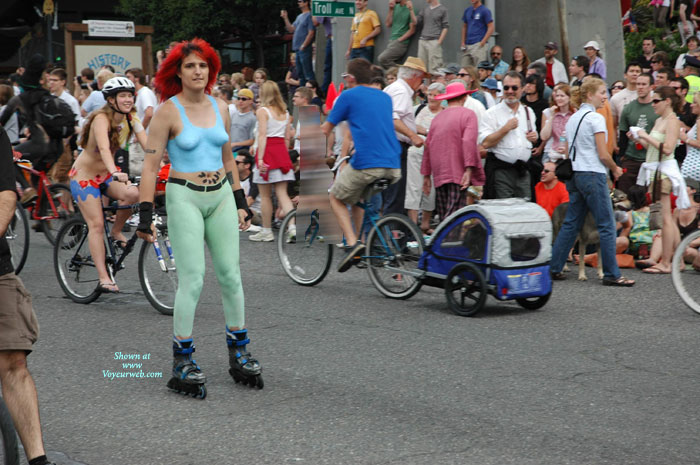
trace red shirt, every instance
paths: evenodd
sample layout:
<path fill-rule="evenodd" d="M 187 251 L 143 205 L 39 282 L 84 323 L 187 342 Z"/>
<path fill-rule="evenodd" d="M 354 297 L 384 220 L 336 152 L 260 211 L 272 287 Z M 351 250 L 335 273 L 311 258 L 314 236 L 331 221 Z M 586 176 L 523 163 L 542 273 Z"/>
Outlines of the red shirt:
<path fill-rule="evenodd" d="M 547 71 L 545 81 L 548 86 L 552 88 L 555 86 L 554 79 L 552 71 L 553 67 L 553 62 L 551 63 L 546 63 Z"/>
<path fill-rule="evenodd" d="M 556 207 L 561 204 L 569 201 L 569 195 L 564 183 L 558 181 L 552 189 L 546 189 L 542 182 L 536 183 L 535 190 L 536 203 L 546 210 L 550 217 L 551 217 Z"/>

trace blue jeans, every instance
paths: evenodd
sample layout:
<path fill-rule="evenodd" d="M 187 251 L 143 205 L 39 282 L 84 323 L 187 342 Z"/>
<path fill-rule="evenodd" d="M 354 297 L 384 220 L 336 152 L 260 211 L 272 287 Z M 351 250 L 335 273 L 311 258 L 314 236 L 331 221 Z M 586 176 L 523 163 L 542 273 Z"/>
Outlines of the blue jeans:
<path fill-rule="evenodd" d="M 323 92 L 327 93 L 329 85 L 332 80 L 332 55 L 333 57 L 332 51 L 333 41 L 332 37 L 327 37 L 325 53 L 324 66 L 324 77 L 322 87 Z"/>
<path fill-rule="evenodd" d="M 296 60 L 299 76 L 300 86 L 303 87 L 307 81 L 311 80 L 315 80 L 315 76 L 313 68 L 312 57 L 312 47 L 308 46 L 303 50 L 298 50 Z"/>
<path fill-rule="evenodd" d="M 569 253 L 584 223 L 586 216 L 589 210 L 595 219 L 600 238 L 600 246 L 604 279 L 618 279 L 621 275 L 616 258 L 616 236 L 615 223 L 606 175 L 601 173 L 593 172 L 574 172 L 573 178 L 566 183 L 570 201 L 564 222 L 560 230 L 553 247 L 550 268 L 552 273 L 557 273 L 562 271 Z M 586 253 L 582 250 L 581 255 Z"/>
<path fill-rule="evenodd" d="M 373 62 L 374 54 L 374 46 L 365 46 L 367 47 L 352 48 L 350 55 L 350 59 L 359 58 L 365 58 L 371 63 Z"/>

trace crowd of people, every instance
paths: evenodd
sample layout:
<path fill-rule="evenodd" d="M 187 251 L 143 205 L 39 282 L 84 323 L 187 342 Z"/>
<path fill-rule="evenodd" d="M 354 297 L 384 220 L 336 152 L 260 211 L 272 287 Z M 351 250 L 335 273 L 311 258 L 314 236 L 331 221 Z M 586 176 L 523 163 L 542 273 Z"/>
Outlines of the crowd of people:
<path fill-rule="evenodd" d="M 64 68 L 48 68 L 43 57 L 34 55 L 20 72 L 0 84 L 0 120 L 3 166 L 0 195 L 19 186 L 23 204 L 37 195 L 29 180 L 12 166 L 12 153 L 50 171 L 52 179 L 70 183 L 72 195 L 89 227 L 89 246 L 98 270 L 100 292 L 120 292 L 104 264 L 103 194 L 124 204 L 140 201 L 140 212 L 134 224 L 143 240 L 154 241 L 152 218 L 158 173 L 166 173 L 169 234 L 178 259 L 179 286 L 175 303 L 172 388 L 190 393 L 206 379 L 193 357 L 192 325 L 204 274 L 203 241 L 209 244 L 222 290 L 232 377 L 246 377 L 262 388 L 261 365 L 249 355 L 237 242 L 239 231 L 250 231 L 249 241 L 274 242 L 273 230 L 299 200 L 302 126 L 290 113 L 291 107 L 317 107 L 327 141 L 327 164 L 337 174 L 329 193 L 331 207 L 344 234 L 346 250 L 337 270 L 344 272 L 357 262 L 364 248 L 361 216 L 351 210 L 360 199 L 382 213 L 405 213 L 429 237 L 437 224 L 464 206 L 481 200 L 519 197 L 538 203 L 552 216 L 557 208 L 568 203 L 564 223 L 553 245 L 551 269 L 553 279 L 565 279 L 564 267 L 587 214 L 592 214 L 599 232 L 604 285 L 632 286 L 635 282 L 620 275 L 620 255 L 633 255 L 637 267 L 652 275 L 670 273 L 672 256 L 682 237 L 697 229 L 700 188 L 700 141 L 696 123 L 700 110 L 700 38 L 685 1 L 680 25 L 686 50 L 672 66 L 667 53 L 656 51 L 653 38 L 644 38 L 642 56 L 625 64 L 624 80 L 610 82 L 599 42 L 591 39 L 567 65 L 558 60 L 559 46 L 554 40 L 544 43 L 542 57 L 531 61 L 524 46 L 516 46 L 507 58 L 501 45 L 487 46 L 496 28 L 490 11 L 478 0 L 472 0 L 461 19 L 461 63 L 443 63 L 443 44 L 450 27 L 446 8 L 435 0 L 416 13 L 411 0 L 389 0 L 389 11 L 383 23 L 365 0 L 357 0 L 343 74 L 344 90 L 336 97 L 325 98 L 331 83 L 333 24 L 325 18 L 311 16 L 309 0 L 298 0 L 300 12 L 292 22 L 286 10 L 279 13 L 287 31 L 293 34 L 290 67 L 282 82 L 276 83 L 265 68 L 231 74 L 221 73 L 218 55 L 206 42 L 197 39 L 173 44 L 158 56 L 158 73 L 150 83 L 142 69 L 133 68 L 120 75 L 108 66 L 95 71 L 87 67 L 69 84 Z M 73 117 L 73 131 L 57 136 L 40 123 L 33 109 L 51 95 L 62 101 Z M 35 338 L 0 350 L 0 374 L 4 390 L 19 353 L 30 350 Z M 312 45 L 318 30 L 327 35 L 323 84 L 315 80 Z M 0 240 L 0 285 L 22 286 L 7 266 L 7 244 Z M 117 213 L 111 233 L 116 244 L 126 241 L 122 232 L 130 214 Z M 383 177 L 392 186 L 371 198 L 362 199 L 366 186 Z M 700 270 L 699 243 L 685 250 L 686 264 Z M 374 48 L 383 26 L 391 32 L 387 46 L 381 51 Z M 46 464 L 40 442 L 25 449 Z M 35 423 L 20 435 L 23 441 L 37 440 Z M 418 36 L 418 56 L 406 56 L 413 37 Z M 139 189 L 130 183 L 133 177 L 142 177 Z M 31 399 L 22 408 L 38 411 Z M 7 222 L 0 207 L 0 227 Z M 292 227 L 286 240 L 296 240 Z"/>

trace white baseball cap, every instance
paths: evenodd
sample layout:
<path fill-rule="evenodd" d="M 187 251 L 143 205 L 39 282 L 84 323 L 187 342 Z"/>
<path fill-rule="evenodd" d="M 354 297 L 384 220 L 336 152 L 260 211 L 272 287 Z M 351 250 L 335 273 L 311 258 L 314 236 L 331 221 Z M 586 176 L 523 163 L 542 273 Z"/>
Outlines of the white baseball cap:
<path fill-rule="evenodd" d="M 591 47 L 595 49 L 596 51 L 600 51 L 600 47 L 597 41 L 591 40 L 585 44 L 583 48 L 585 49 Z"/>

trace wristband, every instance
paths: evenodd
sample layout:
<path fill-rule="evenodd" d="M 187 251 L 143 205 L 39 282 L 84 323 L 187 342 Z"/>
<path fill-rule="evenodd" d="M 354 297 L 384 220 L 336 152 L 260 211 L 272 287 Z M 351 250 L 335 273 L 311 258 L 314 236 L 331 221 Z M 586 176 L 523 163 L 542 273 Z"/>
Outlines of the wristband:
<path fill-rule="evenodd" d="M 233 191 L 234 197 L 236 203 L 237 209 L 243 209 L 247 214 L 245 220 L 247 221 L 253 217 L 253 215 L 247 203 L 245 196 L 244 190 L 242 188 Z"/>
<path fill-rule="evenodd" d="M 149 233 L 151 232 L 151 228 L 154 206 L 152 202 L 141 202 L 139 206 L 139 223 L 137 227 L 137 231 Z"/>

